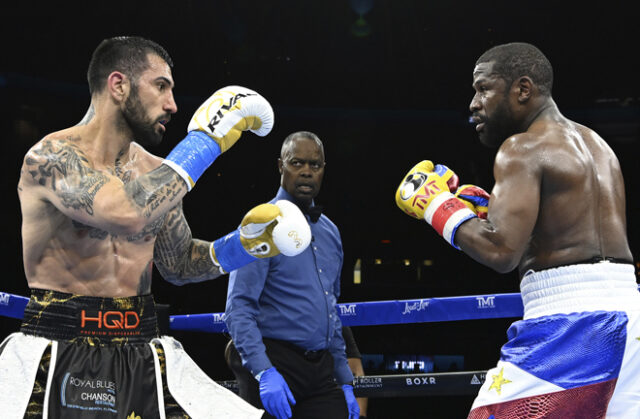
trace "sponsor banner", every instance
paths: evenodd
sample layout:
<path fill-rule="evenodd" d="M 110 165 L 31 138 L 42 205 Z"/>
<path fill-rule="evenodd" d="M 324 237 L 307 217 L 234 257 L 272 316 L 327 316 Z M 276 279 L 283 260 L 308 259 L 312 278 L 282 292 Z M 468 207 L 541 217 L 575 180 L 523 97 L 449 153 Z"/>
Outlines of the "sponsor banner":
<path fill-rule="evenodd" d="M 114 381 L 104 378 L 89 378 L 75 373 L 67 372 L 64 376 L 62 381 L 60 395 L 60 403 L 62 407 L 87 411 L 105 411 L 113 413 L 117 413 L 117 409 L 116 405 L 117 399 L 116 385 Z"/>
<path fill-rule="evenodd" d="M 476 395 L 485 378 L 487 371 L 470 371 L 468 372 L 438 373 L 418 374 L 368 376 L 356 377 L 354 381 L 354 395 L 364 397 L 406 397 L 436 395 Z"/>

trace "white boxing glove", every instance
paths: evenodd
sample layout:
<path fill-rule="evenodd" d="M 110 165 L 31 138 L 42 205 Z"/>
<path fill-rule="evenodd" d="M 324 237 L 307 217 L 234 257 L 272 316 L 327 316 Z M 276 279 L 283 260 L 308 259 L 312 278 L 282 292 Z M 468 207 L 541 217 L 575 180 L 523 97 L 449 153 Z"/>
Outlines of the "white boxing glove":
<path fill-rule="evenodd" d="M 274 122 L 274 115 L 272 107 L 267 100 L 255 91 L 239 86 L 227 86 L 217 91 L 202 104 L 195 112 L 188 126 L 188 135 L 172 150 L 163 163 L 175 170 L 186 181 L 189 191 L 194 186 L 196 181 L 221 153 L 225 152 L 237 142 L 243 132 L 248 130 L 259 136 L 266 136 L 272 129 Z"/>
<path fill-rule="evenodd" d="M 274 122 L 274 114 L 271 106 L 267 100 L 255 91 L 239 86 L 228 86 L 218 90 L 196 110 L 188 126 L 188 131 L 201 131 L 206 133 L 218 143 L 223 153 L 233 146 L 240 137 L 243 131 L 250 131 L 261 137 L 266 136 L 272 129 Z"/>
<path fill-rule="evenodd" d="M 275 256 L 281 253 L 287 256 L 295 256 L 301 253 L 309 246 L 311 239 L 311 231 L 306 219 L 298 207 L 290 201 L 280 200 L 273 204 L 261 204 L 251 209 L 244 217 L 239 228 L 233 232 L 211 243 L 210 249 L 213 262 L 226 273 L 239 268 L 259 258 L 267 258 Z"/>
<path fill-rule="evenodd" d="M 290 256 L 295 256 L 303 252 L 309 246 L 311 239 L 311 232 L 310 227 L 305 217 L 296 204 L 286 200 L 279 200 L 274 204 L 280 208 L 282 214 L 278 219 L 278 223 L 273 230 L 273 242 L 283 255 Z"/>

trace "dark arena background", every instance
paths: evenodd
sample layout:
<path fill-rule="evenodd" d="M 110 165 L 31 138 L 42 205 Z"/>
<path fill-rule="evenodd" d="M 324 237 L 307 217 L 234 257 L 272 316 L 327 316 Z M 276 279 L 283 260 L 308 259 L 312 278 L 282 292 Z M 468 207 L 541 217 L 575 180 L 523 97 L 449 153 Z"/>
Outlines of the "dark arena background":
<path fill-rule="evenodd" d="M 276 164 L 282 140 L 294 130 L 313 130 L 324 142 L 327 165 L 322 191 L 316 200 L 340 229 L 345 250 L 340 303 L 518 292 L 518 275 L 494 273 L 451 247 L 426 224 L 405 216 L 394 204 L 395 189 L 407 170 L 424 158 L 449 165 L 463 181 L 491 189 L 494 151 L 481 146 L 468 120 L 472 72 L 476 58 L 489 47 L 503 42 L 522 41 L 534 43 L 549 57 L 555 71 L 554 97 L 563 114 L 598 131 L 618 155 L 626 182 L 628 234 L 635 257 L 640 256 L 640 178 L 637 167 L 640 144 L 640 87 L 637 63 L 639 34 L 636 11 L 632 3 L 604 2 L 565 5 L 558 2 L 494 2 L 402 0 L 144 1 L 116 1 L 106 2 L 10 2 L 1 11 L 0 96 L 2 148 L 2 250 L 3 270 L 0 291 L 28 296 L 22 261 L 19 206 L 16 187 L 24 153 L 46 133 L 78 123 L 90 103 L 85 73 L 92 51 L 105 36 L 140 35 L 163 44 L 174 60 L 175 95 L 179 110 L 168 126 L 162 145 L 150 151 L 163 157 L 184 136 L 189 119 L 199 104 L 219 88 L 233 83 L 255 89 L 271 102 L 275 112 L 275 127 L 265 139 L 248 134 L 214 163 L 183 202 L 194 237 L 213 240 L 235 228 L 249 208 L 273 198 L 280 182 Z M 486 370 L 495 364 L 512 318 L 503 319 L 353 327 L 367 375 Z M 368 418 L 465 418 L 474 395 L 371 398 Z M 153 288 L 157 303 L 168 304 L 170 314 L 224 312 L 228 275 L 205 283 L 176 287 L 164 281 L 155 270 Z M 223 334 L 173 332 L 204 371 L 217 381 L 234 378 L 222 358 L 228 337 Z M 0 340 L 19 328 L 19 321 L 0 317 Z"/>

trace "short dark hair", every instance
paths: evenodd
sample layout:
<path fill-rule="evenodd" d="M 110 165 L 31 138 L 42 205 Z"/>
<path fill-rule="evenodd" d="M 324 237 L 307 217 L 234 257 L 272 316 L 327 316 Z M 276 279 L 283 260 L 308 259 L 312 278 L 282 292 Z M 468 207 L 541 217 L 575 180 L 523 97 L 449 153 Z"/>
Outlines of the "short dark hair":
<path fill-rule="evenodd" d="M 299 131 L 291 134 L 287 136 L 283 142 L 281 149 L 281 158 L 284 158 L 286 153 L 289 149 L 292 142 L 300 138 L 304 138 L 309 139 L 315 141 L 319 148 L 324 159 L 324 150 L 322 142 L 316 134 L 308 131 Z"/>
<path fill-rule="evenodd" d="M 102 40 L 93 53 L 88 69 L 87 76 L 90 94 L 92 95 L 103 90 L 106 84 L 106 80 L 109 74 L 114 71 L 120 71 L 135 82 L 141 73 L 148 68 L 149 64 L 147 57 L 149 53 L 157 55 L 161 58 L 172 68 L 174 63 L 164 48 L 155 42 L 138 36 L 119 36 Z"/>
<path fill-rule="evenodd" d="M 493 71 L 502 78 L 510 85 L 518 78 L 524 76 L 529 76 L 535 84 L 539 86 L 541 93 L 550 97 L 553 83 L 553 70 L 550 62 L 544 54 L 536 47 L 528 43 L 514 42 L 496 46 L 488 50 L 479 57 L 475 64 L 490 62 L 494 62 Z"/>

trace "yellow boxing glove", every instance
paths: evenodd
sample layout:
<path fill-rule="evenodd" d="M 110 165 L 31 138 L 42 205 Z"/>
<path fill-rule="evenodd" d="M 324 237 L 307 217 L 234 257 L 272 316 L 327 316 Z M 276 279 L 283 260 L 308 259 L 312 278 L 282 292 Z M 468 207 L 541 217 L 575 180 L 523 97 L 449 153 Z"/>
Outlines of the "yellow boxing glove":
<path fill-rule="evenodd" d="M 477 216 L 472 210 L 468 208 L 462 200 L 455 197 L 451 190 L 455 191 L 458 186 L 458 179 L 454 172 L 444 165 L 434 165 L 431 161 L 425 160 L 414 166 L 408 173 L 397 189 L 395 199 L 398 207 L 411 216 L 418 219 L 423 219 L 427 222 L 454 247 L 458 248 L 454 243 L 454 237 L 458 227 L 464 222 Z"/>
<path fill-rule="evenodd" d="M 404 212 L 413 217 L 419 219 L 424 219 L 424 214 L 427 207 L 437 195 L 443 192 L 455 191 L 458 186 L 458 177 L 454 172 L 444 165 L 434 165 L 430 160 L 424 160 L 417 164 L 409 171 L 396 191 L 396 203 Z"/>

